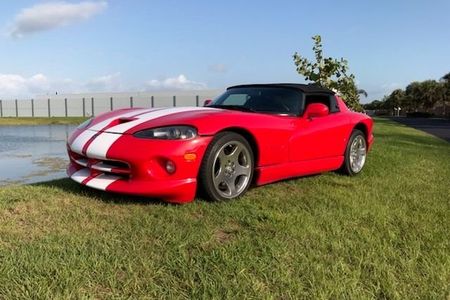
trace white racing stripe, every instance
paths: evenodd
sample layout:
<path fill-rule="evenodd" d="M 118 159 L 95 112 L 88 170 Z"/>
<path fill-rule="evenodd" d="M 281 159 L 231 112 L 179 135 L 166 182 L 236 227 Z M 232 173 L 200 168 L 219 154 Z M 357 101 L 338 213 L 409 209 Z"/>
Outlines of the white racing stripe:
<path fill-rule="evenodd" d="M 122 118 L 132 117 L 138 114 L 142 113 L 146 111 L 151 111 L 148 109 L 137 109 L 130 112 L 126 113 L 109 118 L 99 123 L 98 123 L 82 132 L 72 143 L 70 146 L 71 150 L 77 153 L 82 154 L 82 150 L 85 144 L 100 130 L 104 128 L 113 121 L 117 119 Z"/>
<path fill-rule="evenodd" d="M 106 154 L 109 149 L 114 142 L 121 137 L 121 134 L 107 133 L 102 133 L 97 137 L 93 141 L 89 146 L 86 152 L 86 156 L 90 158 L 100 159 L 104 159 L 106 158 Z"/>
<path fill-rule="evenodd" d="M 77 171 L 70 176 L 73 180 L 79 183 L 81 183 L 90 176 L 90 170 L 86 168 L 84 168 Z"/>
<path fill-rule="evenodd" d="M 132 121 L 120 124 L 107 129 L 106 131 L 109 132 L 119 133 L 123 133 L 136 126 L 148 121 L 162 117 L 174 114 L 183 112 L 187 112 L 211 110 L 215 110 L 214 108 L 196 107 L 176 107 L 174 108 L 168 108 L 150 112 L 140 115 L 136 117 L 137 119 Z"/>
<path fill-rule="evenodd" d="M 86 184 L 86 186 L 97 189 L 102 190 L 106 190 L 107 187 L 114 182 L 120 179 L 122 177 L 102 174 L 89 180 Z M 88 168 L 84 168 L 79 170 L 73 174 L 72 173 L 71 179 L 79 183 L 81 183 L 85 180 L 90 176 L 90 171 Z"/>
<path fill-rule="evenodd" d="M 86 155 L 89 157 L 100 159 L 105 159 L 108 151 L 115 141 L 121 137 L 121 133 L 123 133 L 145 122 L 161 117 L 183 112 L 197 111 L 204 110 L 216 110 L 212 108 L 210 109 L 202 107 L 180 107 L 176 108 L 171 108 L 154 111 L 137 116 L 137 119 L 132 121 L 117 125 L 107 129 L 107 132 L 102 133 L 92 141 L 87 150 Z"/>
<path fill-rule="evenodd" d="M 75 152 L 81 154 L 82 154 L 82 150 L 84 146 L 96 133 L 98 132 L 90 130 L 85 130 L 74 140 L 70 146 L 70 149 Z"/>
<path fill-rule="evenodd" d="M 86 183 L 86 186 L 97 189 L 102 190 L 106 190 L 107 187 L 114 182 L 120 179 L 122 177 L 116 176 L 102 174 L 90 180 Z"/>

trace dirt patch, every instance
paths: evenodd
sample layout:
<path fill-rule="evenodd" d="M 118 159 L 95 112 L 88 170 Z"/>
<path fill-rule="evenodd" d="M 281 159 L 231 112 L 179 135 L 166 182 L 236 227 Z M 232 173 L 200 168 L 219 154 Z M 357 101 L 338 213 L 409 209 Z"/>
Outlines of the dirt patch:
<path fill-rule="evenodd" d="M 195 211 L 190 214 L 190 215 L 193 220 L 199 220 L 203 219 L 204 216 L 202 212 L 200 211 Z"/>
<path fill-rule="evenodd" d="M 239 224 L 235 223 L 230 223 L 224 228 L 218 229 L 214 232 L 213 236 L 215 241 L 221 244 L 224 244 L 229 242 L 234 239 L 235 235 L 239 232 L 240 227 Z"/>
<path fill-rule="evenodd" d="M 44 177 L 49 175 L 53 173 L 63 171 L 67 166 L 67 162 L 65 159 L 57 157 L 45 157 L 37 159 L 32 161 L 33 164 L 43 169 L 35 171 L 21 178 L 22 180 L 17 183 L 22 183 L 31 179 L 40 177 Z"/>
<path fill-rule="evenodd" d="M 28 158 L 32 157 L 32 154 L 26 153 L 16 153 L 14 154 L 6 155 L 7 157 L 22 158 Z"/>
<path fill-rule="evenodd" d="M 7 179 L 5 180 L 0 180 L 0 186 L 13 185 L 18 185 L 24 183 L 24 181 L 18 180 L 11 180 Z"/>
<path fill-rule="evenodd" d="M 33 164 L 49 169 L 49 171 L 57 171 L 65 169 L 67 165 L 67 160 L 59 157 L 42 157 L 44 158 L 40 158 L 33 161 Z"/>
<path fill-rule="evenodd" d="M 232 235 L 231 233 L 226 232 L 222 230 L 217 230 L 214 234 L 214 239 L 218 242 L 222 244 L 226 243 L 231 240 L 233 236 Z"/>

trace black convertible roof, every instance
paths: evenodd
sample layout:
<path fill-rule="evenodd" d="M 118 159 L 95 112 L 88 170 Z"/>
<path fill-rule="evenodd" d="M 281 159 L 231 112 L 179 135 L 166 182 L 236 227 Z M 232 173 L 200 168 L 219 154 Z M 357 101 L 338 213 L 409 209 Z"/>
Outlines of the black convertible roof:
<path fill-rule="evenodd" d="M 308 84 L 286 83 L 270 83 L 268 84 L 248 84 L 232 86 L 227 88 L 227 90 L 235 88 L 240 88 L 261 87 L 272 87 L 289 88 L 298 90 L 305 93 L 318 93 L 335 94 L 334 92 L 328 89 L 316 84 Z"/>

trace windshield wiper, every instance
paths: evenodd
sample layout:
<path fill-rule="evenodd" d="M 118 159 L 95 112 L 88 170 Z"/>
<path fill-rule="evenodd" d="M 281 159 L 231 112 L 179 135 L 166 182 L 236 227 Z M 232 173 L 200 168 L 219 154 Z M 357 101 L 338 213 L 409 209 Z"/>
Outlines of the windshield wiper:
<path fill-rule="evenodd" d="M 248 112 L 256 112 L 256 111 L 250 108 L 238 105 L 221 105 L 215 104 L 217 105 L 209 105 L 206 107 L 218 108 L 234 110 L 238 110 Z"/>

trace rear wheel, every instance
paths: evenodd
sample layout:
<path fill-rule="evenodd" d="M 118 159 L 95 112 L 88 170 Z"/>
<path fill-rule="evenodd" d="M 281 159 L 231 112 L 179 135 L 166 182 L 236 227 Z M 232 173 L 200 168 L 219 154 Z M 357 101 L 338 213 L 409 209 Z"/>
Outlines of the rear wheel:
<path fill-rule="evenodd" d="M 352 176 L 357 174 L 361 172 L 365 164 L 367 153 L 367 145 L 364 133 L 356 128 L 352 133 L 347 145 L 345 153 L 344 161 L 343 165 L 341 169 L 345 174 Z"/>
<path fill-rule="evenodd" d="M 247 140 L 242 136 L 233 132 L 222 132 L 215 137 L 209 146 L 205 154 L 200 171 L 200 182 L 204 191 L 210 199 L 217 201 L 230 200 L 238 197 L 244 194 L 250 186 L 254 171 L 254 160 L 252 150 Z"/>

